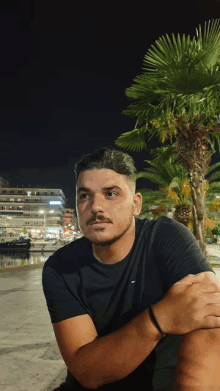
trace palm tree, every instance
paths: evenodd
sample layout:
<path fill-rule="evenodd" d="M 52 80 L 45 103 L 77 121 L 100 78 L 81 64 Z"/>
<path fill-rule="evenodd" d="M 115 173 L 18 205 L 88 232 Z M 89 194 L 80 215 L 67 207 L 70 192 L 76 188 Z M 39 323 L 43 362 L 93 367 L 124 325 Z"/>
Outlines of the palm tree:
<path fill-rule="evenodd" d="M 210 185 L 205 195 L 204 201 L 206 208 L 206 215 L 209 217 L 213 218 L 212 214 L 214 213 L 215 227 L 216 225 L 216 228 L 219 223 L 219 215 L 220 203 L 217 198 L 219 198 L 220 190 L 220 182 L 215 182 L 215 180 L 220 178 L 220 172 L 218 171 L 209 176 L 210 173 L 218 167 L 219 167 L 220 163 L 219 162 L 209 167 L 206 177 L 208 180 Z M 206 220 L 206 231 L 210 228 L 207 219 Z M 218 216 L 218 220 L 217 222 L 217 218 Z"/>
<path fill-rule="evenodd" d="M 144 189 L 144 192 L 139 190 L 141 192 L 143 199 L 143 206 L 146 207 L 145 205 L 149 202 L 151 206 L 153 200 L 154 204 L 160 202 L 166 203 L 165 204 L 170 207 L 172 205 L 175 209 L 174 218 L 188 227 L 189 221 L 189 213 L 191 209 L 192 203 L 190 196 L 189 178 L 187 178 L 187 174 L 185 169 L 183 165 L 169 161 L 165 162 L 162 166 L 154 159 L 153 161 L 145 160 L 145 162 L 149 163 L 152 168 L 146 168 L 144 172 L 138 172 L 136 175 L 136 179 L 141 178 L 146 178 L 152 182 L 159 184 L 159 191 L 148 190 Z"/>
<path fill-rule="evenodd" d="M 159 190 L 154 190 L 143 188 L 142 189 L 138 189 L 138 190 L 142 195 L 142 209 L 139 218 L 146 217 L 150 214 L 154 214 L 155 216 L 160 217 L 160 215 L 167 215 L 167 214 L 169 210 L 170 209 L 174 207 L 174 202 Z"/>
<path fill-rule="evenodd" d="M 194 234 L 205 255 L 204 208 L 204 191 L 203 186 L 212 155 L 215 151 L 214 146 L 216 141 L 220 151 L 220 69 L 220 35 L 219 18 L 210 24 L 209 20 L 207 29 L 205 21 L 205 30 L 203 38 L 200 24 L 199 31 L 196 29 L 197 41 L 195 36 L 191 42 L 189 34 L 186 41 L 184 33 L 181 41 L 179 33 L 176 40 L 172 33 L 173 44 L 167 34 L 155 42 L 158 48 L 152 46 L 145 55 L 144 63 L 152 68 L 144 68 L 146 72 L 133 80 L 137 82 L 125 91 L 126 96 L 134 102 L 122 113 L 129 116 L 137 117 L 135 127 L 132 131 L 124 133 L 114 142 L 120 147 L 137 151 L 147 147 L 144 137 L 146 132 L 150 135 L 149 140 L 156 134 L 159 138 L 160 142 L 164 143 L 168 138 L 173 143 L 173 137 L 176 142 L 174 150 L 178 157 L 179 162 L 184 165 L 189 175 L 192 201 L 193 229 Z"/>
<path fill-rule="evenodd" d="M 146 160 L 153 168 L 145 168 L 145 172 L 138 172 L 136 175 L 136 179 L 141 178 L 146 178 L 152 182 L 159 184 L 159 190 L 139 189 L 142 195 L 143 200 L 142 213 L 146 213 L 152 205 L 154 206 L 159 203 L 159 209 L 155 209 L 162 214 L 167 213 L 169 207 L 175 207 L 174 219 L 188 227 L 190 219 L 190 215 L 192 208 L 192 203 L 189 182 L 190 181 L 186 170 L 184 166 L 178 162 L 177 156 L 172 150 L 170 153 L 169 146 L 161 146 L 150 153 L 158 155 L 151 161 Z M 220 203 L 216 199 L 216 195 L 220 194 L 220 182 L 215 181 L 220 178 L 220 171 L 215 172 L 210 177 L 210 174 L 220 166 L 220 162 L 219 162 L 209 167 L 207 174 L 205 177 L 206 180 L 203 185 L 204 193 L 204 202 L 209 208 L 209 212 L 212 213 L 218 210 Z M 162 166 L 161 161 L 164 161 L 167 160 Z M 164 207 L 165 204 L 167 208 Z"/>

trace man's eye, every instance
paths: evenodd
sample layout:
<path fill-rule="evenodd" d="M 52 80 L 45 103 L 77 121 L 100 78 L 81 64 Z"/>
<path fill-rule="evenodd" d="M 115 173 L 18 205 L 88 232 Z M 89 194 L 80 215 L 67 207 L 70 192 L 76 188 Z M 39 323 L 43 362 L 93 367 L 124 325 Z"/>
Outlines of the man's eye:
<path fill-rule="evenodd" d="M 116 195 L 116 193 L 115 192 L 111 192 L 111 191 L 106 194 L 110 195 L 108 194 L 112 194 Z M 112 198 L 111 196 L 110 198 Z"/>
<path fill-rule="evenodd" d="M 110 198 L 113 198 L 113 195 L 118 195 L 114 192 L 110 191 L 106 193 Z M 85 193 L 83 194 L 81 194 L 79 198 L 81 200 L 82 199 L 86 199 L 86 195 L 87 196 L 89 195 Z"/>
<path fill-rule="evenodd" d="M 80 199 L 84 199 L 86 197 L 83 197 L 89 195 L 87 194 L 82 194 L 81 196 L 80 194 Z"/>

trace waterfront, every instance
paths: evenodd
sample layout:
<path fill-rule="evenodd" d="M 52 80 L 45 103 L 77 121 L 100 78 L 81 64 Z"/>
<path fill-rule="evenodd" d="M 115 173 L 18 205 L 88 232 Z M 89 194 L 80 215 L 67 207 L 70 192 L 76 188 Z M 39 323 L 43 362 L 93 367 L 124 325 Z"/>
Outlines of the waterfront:
<path fill-rule="evenodd" d="M 6 253 L 0 253 L 0 269 L 2 269 L 10 267 L 18 267 L 20 266 L 37 264 L 44 262 L 43 263 L 54 253 L 52 252 L 32 252 L 24 251 L 20 252 L 10 251 Z"/>
<path fill-rule="evenodd" d="M 35 252 L 31 251 L 9 251 L 7 252 L 0 252 L 0 273 L 1 271 L 2 273 L 5 268 L 11 268 L 11 269 L 28 265 L 38 265 L 45 262 L 54 252 L 55 251 L 39 251 Z M 220 268 L 220 258 L 219 256 L 215 256 L 209 255 L 208 258 L 208 262 L 212 265 L 210 266 Z"/>

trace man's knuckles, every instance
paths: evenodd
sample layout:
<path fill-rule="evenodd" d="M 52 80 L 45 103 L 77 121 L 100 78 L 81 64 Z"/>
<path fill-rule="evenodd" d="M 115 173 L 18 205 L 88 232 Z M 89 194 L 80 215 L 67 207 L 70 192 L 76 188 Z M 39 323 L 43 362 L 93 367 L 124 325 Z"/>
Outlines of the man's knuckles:
<path fill-rule="evenodd" d="M 201 282 L 201 283 L 206 284 L 215 284 L 218 288 L 219 292 L 220 290 L 220 285 L 219 281 L 217 277 L 213 272 L 209 271 L 205 271 L 204 273 L 203 271 L 204 277 Z"/>

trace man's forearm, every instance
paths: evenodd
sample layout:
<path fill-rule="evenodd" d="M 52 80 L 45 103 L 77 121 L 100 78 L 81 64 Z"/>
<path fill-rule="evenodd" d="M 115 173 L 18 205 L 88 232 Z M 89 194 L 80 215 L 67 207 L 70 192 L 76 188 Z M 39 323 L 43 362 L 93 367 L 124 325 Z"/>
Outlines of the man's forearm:
<path fill-rule="evenodd" d="M 173 391 L 205 391 L 209 390 L 216 391 L 220 391 L 220 328 L 214 329 L 199 329 L 182 336 L 177 356 L 177 362 L 176 377 L 173 386 Z"/>
<path fill-rule="evenodd" d="M 117 381 L 124 378 L 136 369 L 153 350 L 161 338 L 161 334 L 154 325 L 149 317 L 148 310 L 145 310 L 121 328 L 114 332 L 103 337 L 97 338 L 89 344 L 85 345 L 79 349 L 74 360 L 74 366 L 73 370 L 77 374 L 76 378 L 85 388 L 97 388 L 102 385 Z"/>

